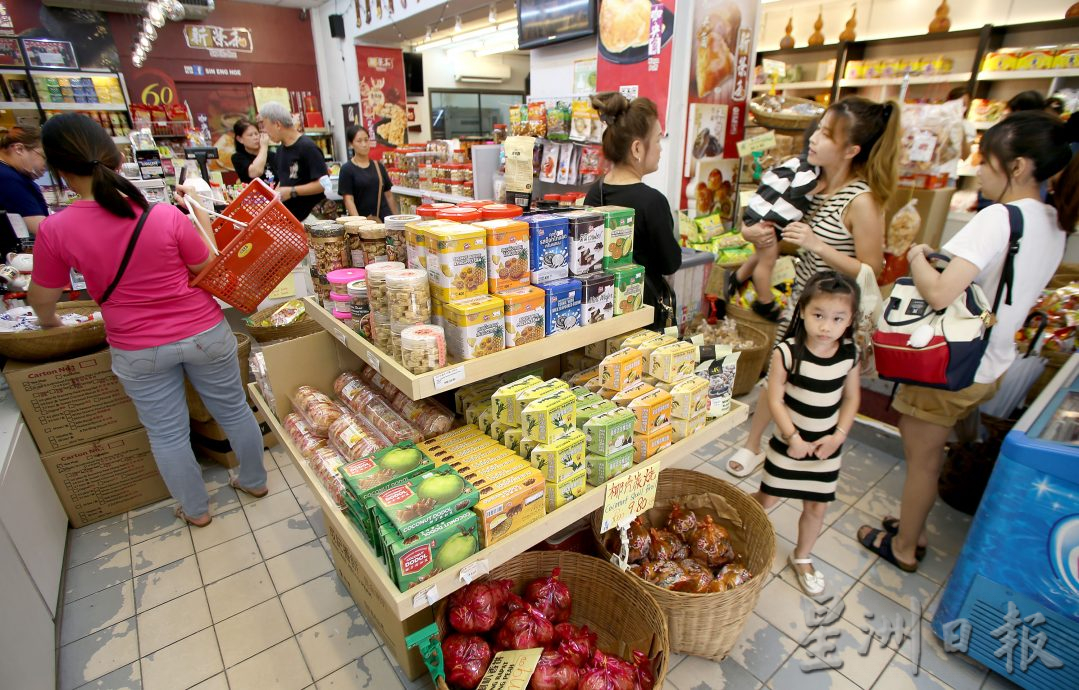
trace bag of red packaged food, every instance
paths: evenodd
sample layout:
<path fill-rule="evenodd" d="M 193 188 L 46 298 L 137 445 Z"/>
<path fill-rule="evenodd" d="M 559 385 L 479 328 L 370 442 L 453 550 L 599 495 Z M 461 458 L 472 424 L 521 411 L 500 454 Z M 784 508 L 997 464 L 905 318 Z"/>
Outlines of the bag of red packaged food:
<path fill-rule="evenodd" d="M 497 626 L 500 627 L 504 624 L 506 617 L 515 612 L 527 608 L 528 604 L 519 596 L 511 591 L 506 591 L 498 616 Z"/>
<path fill-rule="evenodd" d="M 587 669 L 581 675 L 577 690 L 634 690 L 636 674 L 633 666 L 615 656 L 608 655 L 597 649 Z"/>
<path fill-rule="evenodd" d="M 680 560 L 689 557 L 689 550 L 686 544 L 674 534 L 664 529 L 658 529 L 653 528 L 649 530 L 651 541 L 651 558 L 656 561 L 673 560 Z"/>
<path fill-rule="evenodd" d="M 579 676 L 577 667 L 559 651 L 544 651 L 538 662 L 528 686 L 529 690 L 577 690 Z"/>
<path fill-rule="evenodd" d="M 722 566 L 734 560 L 733 548 L 729 539 L 729 534 L 725 528 L 714 523 L 711 515 L 706 515 L 692 535 L 690 542 L 691 556 L 714 568 Z"/>
<path fill-rule="evenodd" d="M 475 635 L 451 634 L 442 641 L 442 650 L 447 682 L 452 687 L 461 690 L 474 690 L 479 684 L 487 670 L 492 657 L 490 646 L 483 638 Z"/>
<path fill-rule="evenodd" d="M 633 664 L 636 669 L 635 690 L 652 690 L 655 682 L 652 667 L 652 662 L 643 652 L 635 650 L 632 654 L 633 658 Z"/>
<path fill-rule="evenodd" d="M 501 628 L 497 631 L 495 639 L 496 649 L 500 650 L 516 650 L 546 647 L 550 644 L 554 636 L 553 626 L 543 614 L 531 606 L 526 605 L 524 609 L 515 611 L 507 615 Z"/>
<path fill-rule="evenodd" d="M 480 633 L 489 631 L 494 627 L 498 617 L 498 605 L 496 601 L 497 594 L 491 583 L 485 582 L 479 582 L 470 584 L 451 595 L 448 604 L 448 619 L 452 627 L 460 633 Z"/>
<path fill-rule="evenodd" d="M 577 667 L 583 666 L 593 655 L 597 648 L 598 636 L 586 626 L 579 627 L 570 623 L 562 623 L 555 626 L 555 635 L 558 642 L 558 650 Z"/>
<path fill-rule="evenodd" d="M 697 518 L 695 513 L 690 510 L 686 510 L 681 504 L 674 502 L 667 524 L 667 528 L 669 531 L 683 540 L 687 540 L 697 526 Z"/>
<path fill-rule="evenodd" d="M 523 599 L 539 611 L 553 624 L 561 623 L 567 621 L 571 615 L 572 601 L 569 589 L 559 580 L 560 568 L 554 568 L 550 577 L 534 579 L 525 587 Z"/>

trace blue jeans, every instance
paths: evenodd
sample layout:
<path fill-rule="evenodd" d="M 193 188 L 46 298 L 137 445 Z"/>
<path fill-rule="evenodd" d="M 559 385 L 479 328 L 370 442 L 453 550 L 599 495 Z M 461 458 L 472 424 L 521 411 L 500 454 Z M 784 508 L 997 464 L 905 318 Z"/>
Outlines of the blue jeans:
<path fill-rule="evenodd" d="M 160 346 L 132 351 L 111 348 L 112 369 L 135 404 L 140 421 L 147 431 L 157 466 L 172 496 L 177 499 L 186 515 L 201 516 L 209 513 L 209 497 L 190 442 L 190 425 L 184 382 L 185 373 L 217 422 L 226 433 L 239 462 L 238 484 L 246 488 L 259 489 L 266 485 L 267 477 L 263 462 L 263 440 L 259 426 L 248 404 L 237 364 L 237 340 L 223 319 L 217 326 L 197 335 Z"/>

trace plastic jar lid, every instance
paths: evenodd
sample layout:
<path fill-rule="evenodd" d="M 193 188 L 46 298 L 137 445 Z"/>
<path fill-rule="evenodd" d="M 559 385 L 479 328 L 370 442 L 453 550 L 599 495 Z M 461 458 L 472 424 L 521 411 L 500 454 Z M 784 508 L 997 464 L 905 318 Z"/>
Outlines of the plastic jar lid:
<path fill-rule="evenodd" d="M 333 222 L 326 222 L 306 227 L 307 231 L 312 237 L 323 238 L 344 237 L 344 226 Z"/>
<path fill-rule="evenodd" d="M 405 289 L 412 290 L 421 289 L 428 284 L 428 275 L 427 271 L 415 269 L 405 269 L 389 273 L 386 277 L 386 281 L 388 289 Z"/>
<path fill-rule="evenodd" d="M 481 220 L 481 214 L 478 209 L 463 207 L 455 207 L 442 210 L 436 213 L 435 218 L 456 221 L 464 223 Z"/>
<path fill-rule="evenodd" d="M 352 222 L 370 222 L 366 217 L 362 216 L 341 216 L 336 219 L 336 223 L 345 224 Z"/>
<path fill-rule="evenodd" d="M 400 214 L 398 215 L 391 215 L 386 217 L 384 222 L 386 227 L 389 229 L 403 229 L 407 224 L 421 220 L 420 215 L 406 214 Z"/>
<path fill-rule="evenodd" d="M 335 292 L 331 291 L 329 294 L 331 301 L 335 302 L 348 303 L 351 301 L 351 297 L 346 294 L 342 294 Z"/>
<path fill-rule="evenodd" d="M 431 218 L 436 217 L 437 212 L 441 210 L 454 207 L 454 204 L 441 202 L 435 202 L 433 203 L 421 205 L 416 208 L 416 214 L 422 217 Z"/>
<path fill-rule="evenodd" d="M 494 200 L 472 200 L 463 202 L 459 204 L 459 206 L 469 208 L 481 209 L 484 207 L 495 203 Z"/>
<path fill-rule="evenodd" d="M 332 312 L 333 317 L 343 321 L 351 320 L 352 314 L 350 310 L 346 311 L 340 311 L 336 309 L 333 309 Z"/>
<path fill-rule="evenodd" d="M 377 224 L 376 222 L 363 218 L 364 219 L 348 220 L 343 223 L 346 233 L 351 234 L 358 234 L 362 228 Z"/>
<path fill-rule="evenodd" d="M 365 279 L 350 281 L 346 287 L 350 297 L 367 297 L 367 287 Z"/>
<path fill-rule="evenodd" d="M 343 268 L 331 271 L 326 274 L 326 279 L 330 284 L 343 285 L 347 291 L 347 284 L 353 281 L 364 279 L 366 275 L 364 268 Z"/>
<path fill-rule="evenodd" d="M 562 194 L 553 193 L 551 194 L 546 194 L 543 196 L 543 200 L 548 201 L 554 201 L 558 202 L 562 201 Z"/>
<path fill-rule="evenodd" d="M 384 224 L 377 224 L 367 225 L 359 228 L 360 238 L 373 240 L 384 239 L 387 235 L 387 230 Z"/>
<path fill-rule="evenodd" d="M 388 274 L 394 271 L 405 269 L 405 264 L 401 262 L 382 261 L 367 264 L 365 268 L 366 272 L 366 279 L 369 285 L 371 281 L 378 282 L 385 282 Z"/>
<path fill-rule="evenodd" d="M 488 204 L 480 208 L 483 220 L 511 219 L 518 217 L 523 213 L 522 207 L 511 204 Z"/>

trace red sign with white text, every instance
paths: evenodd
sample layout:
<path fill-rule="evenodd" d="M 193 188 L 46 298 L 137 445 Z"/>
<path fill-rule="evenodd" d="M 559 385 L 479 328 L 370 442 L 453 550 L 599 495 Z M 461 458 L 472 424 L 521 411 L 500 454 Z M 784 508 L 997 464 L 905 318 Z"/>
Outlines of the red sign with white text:
<path fill-rule="evenodd" d="M 360 83 L 362 122 L 371 140 L 371 156 L 377 160 L 384 150 L 405 145 L 407 122 L 405 77 L 402 51 L 398 49 L 381 48 L 361 45 L 356 47 L 358 74 Z"/>
<path fill-rule="evenodd" d="M 661 126 L 665 128 L 670 77 L 675 0 L 658 0 L 652 3 L 648 13 L 631 14 L 624 11 L 624 4 L 604 1 L 600 5 L 598 58 L 596 68 L 596 92 L 619 91 L 628 98 L 647 97 L 656 103 Z"/>

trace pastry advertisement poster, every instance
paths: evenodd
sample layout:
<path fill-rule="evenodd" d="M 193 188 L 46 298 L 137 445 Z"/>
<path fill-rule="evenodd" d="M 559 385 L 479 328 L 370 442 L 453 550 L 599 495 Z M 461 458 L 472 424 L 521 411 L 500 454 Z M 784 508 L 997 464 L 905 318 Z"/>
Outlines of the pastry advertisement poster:
<path fill-rule="evenodd" d="M 737 142 L 743 138 L 753 77 L 756 17 L 758 4 L 755 0 L 694 0 L 692 26 L 694 46 L 690 54 L 690 69 L 687 102 L 686 154 L 681 204 L 683 208 L 718 210 L 734 206 L 726 202 L 734 196 L 736 165 L 722 165 L 717 161 L 729 159 L 737 164 Z"/>
<path fill-rule="evenodd" d="M 661 127 L 666 127 L 668 94 L 670 79 L 675 0 L 601 0 L 599 12 L 599 41 L 596 74 L 596 92 L 612 91 L 631 92 L 635 89 L 638 96 L 650 98 L 657 104 Z"/>
<path fill-rule="evenodd" d="M 405 143 L 407 120 L 405 79 L 402 50 L 358 45 L 356 49 L 360 85 L 362 122 L 371 140 L 371 156 L 376 159 L 387 149 L 399 147 Z"/>

